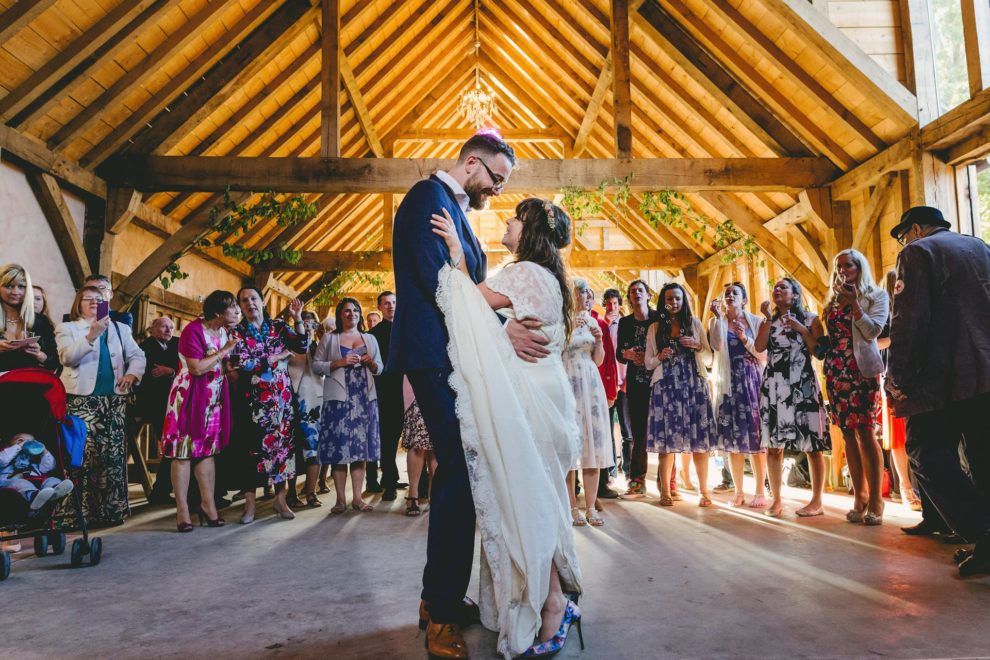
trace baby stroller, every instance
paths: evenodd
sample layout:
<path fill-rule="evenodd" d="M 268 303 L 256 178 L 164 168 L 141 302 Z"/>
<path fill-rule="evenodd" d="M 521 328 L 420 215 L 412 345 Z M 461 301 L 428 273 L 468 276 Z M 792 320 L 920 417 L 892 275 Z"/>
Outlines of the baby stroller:
<path fill-rule="evenodd" d="M 0 405 L 4 411 L 0 415 L 0 436 L 5 438 L 19 432 L 27 432 L 43 443 L 56 460 L 55 475 L 70 479 L 69 467 L 81 467 L 85 433 L 82 421 L 67 414 L 65 389 L 59 378 L 47 370 L 30 368 L 14 370 L 0 374 Z M 34 551 L 38 557 L 63 554 L 66 547 L 66 533 L 56 529 L 54 515 L 57 502 L 50 502 L 30 516 L 28 502 L 14 490 L 0 489 L 0 530 L 14 532 L 4 538 L 10 540 L 34 538 Z M 72 541 L 70 555 L 72 567 L 82 566 L 86 557 L 90 566 L 98 565 L 102 555 L 102 542 L 100 538 L 90 538 L 82 511 L 81 497 L 77 488 L 71 493 L 82 537 Z M 0 551 L 0 582 L 8 577 L 11 565 L 10 554 Z"/>

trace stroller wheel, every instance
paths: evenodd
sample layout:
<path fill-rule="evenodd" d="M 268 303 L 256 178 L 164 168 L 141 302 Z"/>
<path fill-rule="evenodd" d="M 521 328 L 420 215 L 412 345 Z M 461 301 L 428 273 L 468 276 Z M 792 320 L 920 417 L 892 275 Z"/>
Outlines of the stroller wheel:
<path fill-rule="evenodd" d="M 63 554 L 66 547 L 66 536 L 65 532 L 57 532 L 51 539 L 51 548 L 52 554 L 57 555 Z"/>
<path fill-rule="evenodd" d="M 95 566 L 99 564 L 102 556 L 102 540 L 99 538 L 92 538 L 90 542 L 90 566 Z"/>
<path fill-rule="evenodd" d="M 42 534 L 34 538 L 34 551 L 37 557 L 43 557 L 47 555 L 49 544 L 47 536 L 48 535 Z"/>
<path fill-rule="evenodd" d="M 0 581 L 4 580 L 9 576 L 11 565 L 10 555 L 5 552 L 0 552 Z"/>
<path fill-rule="evenodd" d="M 82 539 L 75 539 L 72 544 L 70 554 L 71 566 L 75 567 L 79 567 L 82 565 L 83 555 L 83 543 Z"/>

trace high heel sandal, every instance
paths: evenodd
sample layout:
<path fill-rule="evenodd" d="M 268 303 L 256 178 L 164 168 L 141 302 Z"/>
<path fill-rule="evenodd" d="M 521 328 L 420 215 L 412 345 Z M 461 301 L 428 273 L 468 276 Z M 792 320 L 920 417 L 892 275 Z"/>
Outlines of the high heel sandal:
<path fill-rule="evenodd" d="M 863 523 L 865 519 L 865 512 L 861 511 L 851 510 L 846 513 L 846 520 L 851 523 Z"/>
<path fill-rule="evenodd" d="M 581 612 L 577 604 L 568 599 L 560 627 L 555 635 L 547 641 L 534 643 L 521 657 L 551 657 L 556 655 L 564 648 L 569 633 L 572 626 L 576 626 L 578 633 L 581 650 L 585 649 L 581 624 Z"/>
<path fill-rule="evenodd" d="M 404 497 L 407 502 L 406 508 L 405 515 L 412 517 L 421 515 L 422 512 L 418 504 L 418 497 Z"/>
<path fill-rule="evenodd" d="M 176 526 L 179 533 L 187 533 L 193 531 L 194 528 L 191 522 L 177 522 Z"/>
<path fill-rule="evenodd" d="M 673 499 L 669 496 L 660 495 L 659 502 L 660 506 L 670 507 L 674 505 Z"/>
<path fill-rule="evenodd" d="M 199 522 L 201 527 L 205 525 L 212 528 L 223 527 L 225 524 L 225 520 L 219 516 L 215 519 L 209 519 L 204 513 L 200 512 L 198 514 Z"/>
<path fill-rule="evenodd" d="M 323 506 L 322 502 L 318 499 L 316 493 L 306 493 L 306 502 L 305 506 L 308 508 L 318 508 Z"/>
<path fill-rule="evenodd" d="M 875 514 L 871 512 L 868 512 L 863 515 L 863 519 L 862 521 L 865 526 L 878 526 L 882 525 L 883 519 L 883 513 Z"/>

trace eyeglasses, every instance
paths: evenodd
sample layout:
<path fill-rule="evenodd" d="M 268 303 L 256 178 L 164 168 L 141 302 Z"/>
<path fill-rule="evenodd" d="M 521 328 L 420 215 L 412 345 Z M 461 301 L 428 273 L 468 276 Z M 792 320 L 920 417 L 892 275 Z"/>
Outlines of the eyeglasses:
<path fill-rule="evenodd" d="M 490 167 L 486 164 L 484 160 L 477 156 L 475 157 L 482 165 L 488 174 L 493 183 L 492 188 L 493 193 L 500 194 L 505 184 L 505 178 L 493 172 Z"/>
<path fill-rule="evenodd" d="M 83 297 L 80 302 L 93 303 L 97 303 L 103 302 L 103 297 Z"/>
<path fill-rule="evenodd" d="M 909 232 L 904 232 L 896 238 L 897 241 L 902 247 L 908 245 L 908 240 L 907 240 Z"/>

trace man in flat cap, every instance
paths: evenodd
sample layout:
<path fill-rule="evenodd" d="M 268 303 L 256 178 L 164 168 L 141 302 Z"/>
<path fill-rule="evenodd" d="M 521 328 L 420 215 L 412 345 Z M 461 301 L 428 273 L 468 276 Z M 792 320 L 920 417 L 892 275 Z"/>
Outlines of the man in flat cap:
<path fill-rule="evenodd" d="M 890 402 L 898 416 L 907 417 L 907 450 L 914 473 L 923 492 L 955 533 L 977 546 L 974 551 L 957 552 L 960 576 L 990 572 L 990 247 L 980 239 L 954 233 L 938 209 L 920 205 L 905 212 L 890 234 L 904 246 L 898 257 L 887 386 Z M 969 475 L 962 466 L 958 448 L 962 441 L 969 466 Z"/>

